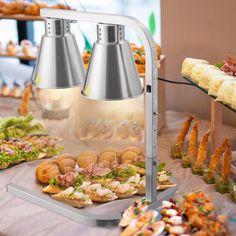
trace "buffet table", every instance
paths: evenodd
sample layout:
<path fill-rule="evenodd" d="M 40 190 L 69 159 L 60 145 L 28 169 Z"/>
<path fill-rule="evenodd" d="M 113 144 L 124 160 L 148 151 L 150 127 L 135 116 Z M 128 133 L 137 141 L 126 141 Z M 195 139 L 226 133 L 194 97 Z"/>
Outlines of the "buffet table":
<path fill-rule="evenodd" d="M 29 235 L 40 236 L 45 235 L 49 236 L 64 235 L 70 236 L 79 235 L 84 235 L 88 236 L 97 235 L 119 235 L 119 227 L 107 228 L 90 227 L 73 221 L 27 202 L 17 198 L 6 192 L 6 184 L 11 183 L 16 183 L 25 187 L 40 191 L 40 186 L 35 183 L 35 179 L 34 172 L 36 167 L 40 161 L 26 163 L 10 168 L 6 170 L 0 171 L 0 235 L 15 236 L 25 236 Z M 164 129 L 159 137 L 159 152 L 158 154 L 159 160 L 166 162 L 169 168 L 178 180 L 179 184 L 178 194 L 187 193 L 194 189 L 200 189 L 208 193 L 213 197 L 214 203 L 219 213 L 225 214 L 232 218 L 236 219 L 236 205 L 230 201 L 228 197 L 215 191 L 214 186 L 206 184 L 200 176 L 196 176 L 192 174 L 190 169 L 184 169 L 179 161 L 173 160 L 169 157 L 170 148 L 170 144 L 174 142 L 179 128 L 187 114 L 167 111 L 167 127 Z M 63 138 L 63 143 L 65 146 L 65 152 L 78 153 L 84 150 L 99 150 L 107 146 L 112 146 L 112 143 L 94 142 L 81 142 L 76 139 L 74 133 L 74 119 L 72 115 L 69 119 L 60 121 L 44 120 L 47 129 L 50 134 Z M 0 99 L 0 116 L 15 115 L 17 106 L 19 101 L 9 98 L 4 99 Z M 236 128 L 223 125 L 223 129 L 228 138 L 235 138 L 236 134 Z M 200 135 L 202 135 L 201 131 L 206 130 L 210 124 L 208 121 L 203 121 L 201 126 Z M 36 106 L 31 106 L 34 116 L 40 118 L 40 114 Z M 231 234 L 236 231 L 236 223 L 228 223 Z M 122 144 L 126 146 L 128 143 Z"/>

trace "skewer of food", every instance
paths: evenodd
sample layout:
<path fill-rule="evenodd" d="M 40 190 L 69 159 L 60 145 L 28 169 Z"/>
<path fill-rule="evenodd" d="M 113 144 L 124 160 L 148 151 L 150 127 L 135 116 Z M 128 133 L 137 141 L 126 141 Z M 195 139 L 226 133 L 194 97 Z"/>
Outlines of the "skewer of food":
<path fill-rule="evenodd" d="M 183 148 L 186 136 L 193 120 L 194 118 L 194 116 L 193 115 L 189 115 L 186 121 L 183 123 L 181 128 L 178 134 L 177 139 L 174 146 L 171 147 L 171 155 L 173 159 L 181 159 L 183 155 Z"/>
<path fill-rule="evenodd" d="M 200 123 L 201 122 L 197 121 L 195 122 L 190 134 L 189 142 L 188 146 L 187 153 L 184 155 L 182 165 L 183 163 L 183 167 L 187 168 L 190 167 L 197 157 L 197 153 L 198 135 L 198 131 Z"/>
<path fill-rule="evenodd" d="M 207 158 L 208 143 L 208 139 L 210 134 L 210 130 L 208 130 L 203 136 L 201 141 L 199 145 L 197 156 L 196 160 L 195 161 L 192 166 L 192 170 L 193 174 L 202 175 L 203 175 L 204 169 L 204 164 Z"/>
<path fill-rule="evenodd" d="M 225 139 L 223 143 L 218 147 L 212 155 L 210 159 L 209 165 L 207 169 L 205 170 L 204 171 L 204 179 L 206 183 L 210 184 L 214 184 L 215 182 L 214 176 L 214 172 L 215 172 L 219 169 L 220 165 L 221 157 L 225 150 L 226 145 L 228 141 L 228 139 Z"/>
<path fill-rule="evenodd" d="M 216 190 L 222 194 L 230 192 L 229 191 L 229 185 L 231 169 L 232 153 L 231 147 L 231 143 L 228 141 L 226 144 L 226 145 L 223 156 L 222 167 L 222 168 L 219 174 L 216 172 L 215 174 Z"/>

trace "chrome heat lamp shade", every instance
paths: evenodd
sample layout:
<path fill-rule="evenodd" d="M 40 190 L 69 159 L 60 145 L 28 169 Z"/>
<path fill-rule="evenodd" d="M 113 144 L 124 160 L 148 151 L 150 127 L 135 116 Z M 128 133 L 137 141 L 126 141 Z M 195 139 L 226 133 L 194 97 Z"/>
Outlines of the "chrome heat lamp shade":
<path fill-rule="evenodd" d="M 85 71 L 80 52 L 77 45 L 74 35 L 70 33 L 70 20 L 54 19 L 49 18 L 45 20 L 46 34 L 42 38 L 38 59 L 36 65 L 33 76 L 33 84 L 39 88 L 55 89 L 58 88 L 68 88 L 80 85 L 84 83 L 85 75 Z"/>
<path fill-rule="evenodd" d="M 128 42 L 124 40 L 124 26 L 105 24 L 98 24 L 97 29 L 97 42 L 94 44 L 87 75 L 82 94 L 91 99 L 100 100 L 118 100 L 136 97 L 143 93 L 143 89 L 139 77 L 134 61 L 134 59 Z"/>

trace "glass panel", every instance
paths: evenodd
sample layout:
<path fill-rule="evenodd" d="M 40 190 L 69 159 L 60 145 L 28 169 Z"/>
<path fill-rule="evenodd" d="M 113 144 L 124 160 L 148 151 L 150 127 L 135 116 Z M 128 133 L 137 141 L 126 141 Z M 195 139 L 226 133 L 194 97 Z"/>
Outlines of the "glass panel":
<path fill-rule="evenodd" d="M 208 94 L 208 91 L 204 89 L 199 86 L 197 86 L 199 85 L 195 83 L 189 79 L 185 77 L 182 78 L 186 80 L 194 86 L 201 90 L 205 93 Z M 223 102 L 217 101 L 222 104 L 229 109 L 234 112 L 236 112 L 236 110 L 229 106 L 229 105 L 223 103 Z M 209 95 L 211 97 L 215 99 L 216 99 L 216 97 Z"/>

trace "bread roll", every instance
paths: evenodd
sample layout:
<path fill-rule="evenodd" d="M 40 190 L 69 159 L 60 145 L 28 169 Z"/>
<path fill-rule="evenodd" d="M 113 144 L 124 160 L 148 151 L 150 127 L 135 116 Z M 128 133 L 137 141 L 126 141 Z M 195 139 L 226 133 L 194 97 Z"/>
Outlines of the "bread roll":
<path fill-rule="evenodd" d="M 144 153 L 142 148 L 135 146 L 126 146 L 128 147 L 124 148 L 121 154 L 122 154 L 127 151 L 131 151 L 136 153 L 138 155 L 143 155 L 143 153 Z"/>
<path fill-rule="evenodd" d="M 117 163 L 119 164 L 121 159 L 121 151 L 119 149 L 111 147 L 107 147 L 109 148 L 105 148 L 101 153 L 106 152 L 115 152 L 116 154 Z"/>
<path fill-rule="evenodd" d="M 78 156 L 77 163 L 78 164 L 80 168 L 85 168 L 91 165 L 92 164 L 98 163 L 97 162 L 97 157 L 96 153 L 95 153 L 91 151 L 86 151 L 84 152 L 83 152 Z"/>
<path fill-rule="evenodd" d="M 56 177 L 60 174 L 58 165 L 56 160 L 46 160 L 39 165 L 36 170 L 36 179 L 40 182 L 44 184 L 47 184 L 51 178 Z"/>
<path fill-rule="evenodd" d="M 61 154 L 57 159 L 58 164 L 59 168 L 61 174 L 65 174 L 74 170 L 76 163 L 76 157 L 74 155 L 70 154 Z"/>
<path fill-rule="evenodd" d="M 132 164 L 132 163 L 138 155 L 138 154 L 132 151 L 126 151 L 122 153 L 121 159 L 121 163 L 124 164 Z"/>
<path fill-rule="evenodd" d="M 98 159 L 98 163 L 100 163 L 104 165 L 106 167 L 110 167 L 114 164 L 115 164 L 119 163 L 117 161 L 116 152 L 109 151 L 105 151 L 101 153 L 100 152 Z"/>

